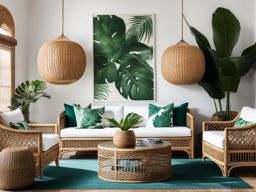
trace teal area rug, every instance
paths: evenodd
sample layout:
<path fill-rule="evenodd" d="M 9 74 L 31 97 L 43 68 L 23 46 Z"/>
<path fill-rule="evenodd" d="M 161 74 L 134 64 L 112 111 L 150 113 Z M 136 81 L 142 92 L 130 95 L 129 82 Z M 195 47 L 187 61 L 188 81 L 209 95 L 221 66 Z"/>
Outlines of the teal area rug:
<path fill-rule="evenodd" d="M 172 177 L 165 181 L 150 183 L 138 183 L 134 184 L 130 183 L 116 183 L 103 181 L 97 177 L 97 160 L 61 160 L 60 165 L 62 167 L 55 167 L 53 164 L 47 167 L 44 173 L 44 178 L 41 180 L 36 180 L 31 189 L 54 189 L 58 190 L 65 189 L 81 190 L 86 189 L 153 189 L 207 189 L 246 188 L 253 188 L 238 177 L 223 177 L 220 170 L 217 165 L 210 161 L 208 161 L 204 164 L 201 159 L 197 159 L 193 160 L 189 159 L 172 159 L 173 168 Z"/>

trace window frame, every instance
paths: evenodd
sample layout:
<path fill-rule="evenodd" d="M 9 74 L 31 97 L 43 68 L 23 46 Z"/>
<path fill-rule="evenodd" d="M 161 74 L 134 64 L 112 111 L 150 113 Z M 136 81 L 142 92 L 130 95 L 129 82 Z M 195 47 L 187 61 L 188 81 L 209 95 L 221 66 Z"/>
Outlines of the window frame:
<path fill-rule="evenodd" d="M 8 9 L 1 5 L 0 6 L 0 17 L 1 15 L 0 22 L 0 28 L 1 28 L 8 31 L 11 34 L 9 35 L 11 36 L 0 33 L 0 49 L 2 50 L 6 50 L 10 52 L 10 60 L 11 58 L 10 68 L 11 72 L 10 73 L 11 77 L 10 80 L 11 92 L 11 96 L 10 100 L 12 98 L 15 92 L 15 48 L 17 44 L 17 40 L 15 38 L 15 30 L 14 21 L 11 14 Z"/>

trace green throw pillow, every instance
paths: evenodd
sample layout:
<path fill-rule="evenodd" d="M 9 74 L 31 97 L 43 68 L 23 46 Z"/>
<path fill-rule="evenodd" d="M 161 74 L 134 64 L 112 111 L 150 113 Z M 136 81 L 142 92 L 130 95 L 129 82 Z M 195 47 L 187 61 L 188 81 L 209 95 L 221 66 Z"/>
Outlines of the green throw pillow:
<path fill-rule="evenodd" d="M 188 107 L 188 103 L 184 103 L 178 106 L 175 106 L 173 112 L 173 125 L 176 126 L 186 126 L 186 115 Z"/>
<path fill-rule="evenodd" d="M 24 119 L 23 121 L 15 123 L 11 122 L 10 123 L 10 127 L 15 129 L 26 130 L 30 130 L 31 129 L 28 124 Z"/>
<path fill-rule="evenodd" d="M 172 103 L 166 106 L 162 107 L 161 107 L 151 104 L 149 104 L 149 118 L 147 123 L 147 127 L 173 127 L 173 112 L 174 104 Z"/>
<path fill-rule="evenodd" d="M 66 127 L 75 127 L 77 126 L 77 122 L 76 117 L 74 110 L 74 106 L 70 105 L 69 105 L 65 103 L 64 105 L 66 117 L 67 117 L 66 120 L 67 120 L 66 125 Z M 90 103 L 87 107 L 87 108 L 91 108 L 91 104 Z M 76 105 L 79 106 L 80 108 L 80 105 Z"/>
<path fill-rule="evenodd" d="M 240 127 L 253 124 L 253 122 L 250 122 L 245 120 L 241 118 L 238 118 L 235 123 L 234 126 L 235 127 Z"/>
<path fill-rule="evenodd" d="M 91 129 L 96 128 L 103 128 L 103 116 L 105 109 L 105 107 L 92 109 L 87 108 L 83 108 L 77 105 L 74 105 L 74 109 L 77 121 L 77 128 L 87 128 Z"/>

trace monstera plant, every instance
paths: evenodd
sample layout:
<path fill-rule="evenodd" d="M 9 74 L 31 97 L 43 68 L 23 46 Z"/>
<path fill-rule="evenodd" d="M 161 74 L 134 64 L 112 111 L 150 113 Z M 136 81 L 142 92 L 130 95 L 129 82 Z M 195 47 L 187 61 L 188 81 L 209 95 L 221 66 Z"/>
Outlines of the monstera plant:
<path fill-rule="evenodd" d="M 238 20 L 235 16 L 230 10 L 223 8 L 217 8 L 217 10 L 213 13 L 212 18 L 213 40 L 215 47 L 215 49 L 212 48 L 207 38 L 195 28 L 191 26 L 189 26 L 192 34 L 194 35 L 197 43 L 200 48 L 205 56 L 206 66 L 205 74 L 203 78 L 198 84 L 203 87 L 212 99 L 213 99 L 215 108 L 220 120 L 229 120 L 232 118 L 231 113 L 231 107 L 230 94 L 237 92 L 238 87 L 242 76 L 244 76 L 250 69 L 256 60 L 256 44 L 253 45 L 246 49 L 242 52 L 241 56 L 233 56 L 232 52 L 239 39 L 240 31 L 240 24 Z M 223 109 L 221 100 L 226 98 L 226 109 Z"/>
<path fill-rule="evenodd" d="M 98 15 L 93 18 L 94 28 L 94 87 L 95 85 L 94 94 L 95 99 L 102 100 L 106 100 L 110 92 L 109 87 L 113 83 L 121 96 L 126 99 L 139 100 L 153 100 L 153 70 L 148 62 L 152 60 L 153 54 L 153 48 L 143 43 L 149 41 L 153 34 L 153 24 L 152 17 L 147 15 L 141 16 L 134 16 L 130 18 L 127 25 L 125 23 L 123 19 L 115 15 Z"/>
<path fill-rule="evenodd" d="M 23 112 L 24 117 L 27 122 L 30 122 L 29 116 L 30 112 L 29 110 L 30 106 L 31 103 L 35 103 L 36 102 L 41 98 L 45 97 L 48 98 L 52 97 L 45 92 L 44 91 L 46 88 L 46 84 L 44 81 L 36 80 L 30 80 L 25 82 L 24 82 L 16 88 L 14 96 L 12 97 L 11 104 L 10 108 L 13 109 L 21 108 L 22 114 Z"/>

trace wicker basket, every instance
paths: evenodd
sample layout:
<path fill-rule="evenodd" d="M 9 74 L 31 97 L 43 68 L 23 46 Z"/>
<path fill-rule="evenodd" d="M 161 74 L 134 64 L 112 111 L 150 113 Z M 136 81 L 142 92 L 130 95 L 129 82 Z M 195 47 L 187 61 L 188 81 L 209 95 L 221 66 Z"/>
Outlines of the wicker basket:
<path fill-rule="evenodd" d="M 32 152 L 29 148 L 25 147 L 17 147 L 13 148 L 5 148 L 0 154 L 0 189 L 18 189 L 26 187 L 32 184 L 33 184 L 35 176 L 35 161 L 34 156 Z"/>

